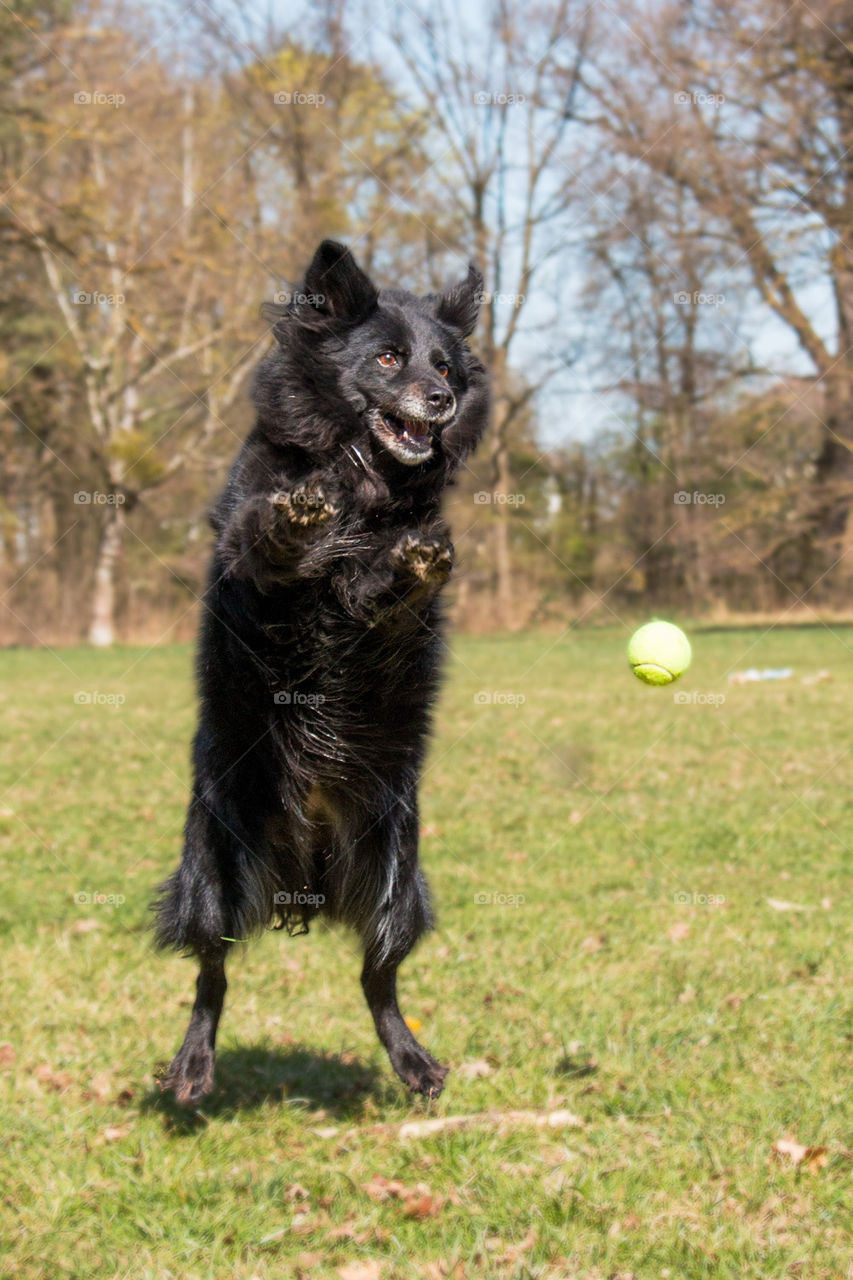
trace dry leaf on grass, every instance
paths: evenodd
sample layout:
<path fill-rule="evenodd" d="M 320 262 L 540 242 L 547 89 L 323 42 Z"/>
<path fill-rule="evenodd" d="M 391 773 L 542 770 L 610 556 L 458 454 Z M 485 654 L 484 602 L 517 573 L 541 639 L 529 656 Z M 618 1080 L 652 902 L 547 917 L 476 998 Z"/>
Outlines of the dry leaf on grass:
<path fill-rule="evenodd" d="M 10 1043 L 6 1042 L 0 1045 L 0 1067 L 7 1067 L 13 1065 L 16 1059 L 16 1053 L 14 1048 Z"/>
<path fill-rule="evenodd" d="M 284 1192 L 284 1198 L 290 1202 L 303 1201 L 310 1199 L 310 1193 L 304 1186 L 298 1183 L 287 1185 Z"/>
<path fill-rule="evenodd" d="M 814 909 L 813 907 L 773 898 L 767 898 L 766 902 L 772 909 L 778 912 L 805 911 L 810 911 Z"/>
<path fill-rule="evenodd" d="M 431 1217 L 437 1217 L 441 1212 L 446 1202 L 443 1198 L 434 1196 L 426 1187 L 421 1193 L 416 1186 L 413 1194 L 404 1201 L 403 1208 L 405 1216 L 419 1221 Z M 424 1184 L 418 1184 L 419 1188 Z"/>
<path fill-rule="evenodd" d="M 690 925 L 685 922 L 678 922 L 670 927 L 667 931 L 667 935 L 671 941 L 676 941 L 686 940 L 690 933 Z"/>
<path fill-rule="evenodd" d="M 295 1259 L 295 1263 L 297 1270 L 297 1274 L 301 1276 L 310 1270 L 317 1267 L 325 1262 L 325 1254 L 318 1252 L 312 1252 L 306 1251 L 297 1255 Z"/>
<path fill-rule="evenodd" d="M 451 1263 L 445 1260 L 423 1263 L 425 1280 L 466 1280 L 466 1274 L 464 1266 L 461 1260 Z"/>
<path fill-rule="evenodd" d="M 579 1194 L 577 1187 L 578 1174 L 570 1172 L 567 1166 L 569 1161 L 579 1158 L 578 1153 L 569 1151 L 564 1147 L 561 1153 L 562 1164 L 545 1175 L 542 1181 L 542 1185 L 549 1195 L 558 1196 L 565 1194 Z"/>
<path fill-rule="evenodd" d="M 101 925 L 99 920 L 88 918 L 75 922 L 72 926 L 70 931 L 78 933 L 84 933 L 100 929 Z"/>
<path fill-rule="evenodd" d="M 390 1180 L 380 1175 L 375 1175 L 369 1183 L 362 1184 L 362 1188 L 371 1199 L 382 1202 L 394 1197 L 401 1198 L 405 1191 L 405 1185 L 398 1181 Z"/>
<path fill-rule="evenodd" d="M 455 1070 L 454 1074 L 463 1078 L 477 1078 L 490 1076 L 493 1072 L 491 1065 L 485 1060 L 474 1060 L 460 1064 Z"/>
<path fill-rule="evenodd" d="M 34 1075 L 39 1082 L 54 1091 L 62 1092 L 72 1084 L 72 1076 L 66 1072 L 57 1072 L 47 1063 L 35 1067 Z"/>
<path fill-rule="evenodd" d="M 389 1233 L 382 1228 L 374 1226 L 363 1230 L 358 1230 L 350 1222 L 334 1227 L 329 1227 L 325 1233 L 326 1239 L 330 1241 L 349 1240 L 358 1245 L 384 1243 L 389 1237 Z M 327 1217 L 323 1226 L 329 1221 Z M 318 1229 L 316 1223 L 314 1229 Z"/>
<path fill-rule="evenodd" d="M 363 1185 L 363 1189 L 370 1198 L 380 1202 L 395 1199 L 401 1201 L 405 1216 L 421 1219 L 438 1215 L 446 1202 L 444 1198 L 434 1196 L 429 1187 L 420 1182 L 411 1188 L 396 1180 L 391 1180 L 379 1175 L 374 1175 L 370 1182 Z"/>
<path fill-rule="evenodd" d="M 347 1264 L 336 1269 L 337 1273 L 341 1280 L 380 1280 L 381 1274 L 381 1264 L 374 1260 L 365 1260 Z"/>
<path fill-rule="evenodd" d="M 103 1132 L 103 1137 L 105 1142 L 110 1143 L 117 1141 L 129 1134 L 130 1130 L 127 1126 L 108 1126 Z"/>
<path fill-rule="evenodd" d="M 828 1148 L 824 1146 L 805 1146 L 790 1137 L 784 1137 L 772 1145 L 772 1152 L 778 1160 L 788 1160 L 795 1168 L 804 1165 L 815 1175 L 828 1161 Z"/>
<path fill-rule="evenodd" d="M 103 1072 L 92 1077 L 88 1087 L 83 1093 L 83 1097 L 89 1101 L 105 1102 L 109 1099 L 113 1089 L 113 1083 L 111 1073 Z"/>

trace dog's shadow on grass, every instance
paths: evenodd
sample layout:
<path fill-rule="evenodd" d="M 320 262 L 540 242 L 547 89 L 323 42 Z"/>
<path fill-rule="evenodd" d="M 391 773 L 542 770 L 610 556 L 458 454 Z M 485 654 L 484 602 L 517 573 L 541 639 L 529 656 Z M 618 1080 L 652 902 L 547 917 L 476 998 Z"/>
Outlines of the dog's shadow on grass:
<path fill-rule="evenodd" d="M 196 1108 L 179 1106 L 170 1091 L 163 1091 L 158 1082 L 143 1101 L 143 1110 L 162 1112 L 167 1127 L 175 1132 L 193 1132 L 213 1118 L 230 1116 L 274 1103 L 304 1112 L 314 1127 L 346 1121 L 356 1123 L 380 1106 L 392 1085 L 376 1068 L 348 1056 L 313 1052 L 299 1046 L 280 1048 L 259 1046 L 224 1048 L 217 1053 L 215 1089 Z M 154 1076 L 158 1081 L 166 1074 L 164 1066 L 155 1069 Z"/>

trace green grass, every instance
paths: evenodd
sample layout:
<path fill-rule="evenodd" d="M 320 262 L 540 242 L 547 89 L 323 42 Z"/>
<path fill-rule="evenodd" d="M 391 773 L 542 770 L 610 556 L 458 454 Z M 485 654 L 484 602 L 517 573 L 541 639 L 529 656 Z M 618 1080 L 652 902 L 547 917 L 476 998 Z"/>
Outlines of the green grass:
<path fill-rule="evenodd" d="M 432 1052 L 453 1066 L 486 1060 L 491 1074 L 451 1073 L 445 1095 L 430 1107 L 403 1092 L 376 1042 L 360 992 L 354 939 L 317 927 L 307 939 L 272 933 L 233 952 L 215 1093 L 199 1115 L 183 1115 L 158 1093 L 154 1076 L 181 1042 L 195 979 L 192 963 L 151 952 L 147 906 L 153 887 L 178 857 L 194 711 L 189 649 L 3 653 L 0 924 L 4 938 L 0 1235 L 5 1269 L 19 1277 L 256 1278 L 303 1275 L 387 1280 L 479 1276 L 565 1278 L 840 1277 L 849 1274 L 850 847 L 852 842 L 853 628 L 696 633 L 693 666 L 674 691 L 646 689 L 628 673 L 619 632 L 456 640 L 423 790 L 423 859 L 433 886 L 440 924 L 402 971 L 402 1004 Z M 493 1113 L 522 1108 L 572 1110 L 583 1127 L 548 1130 L 496 1124 Z M 414 1140 L 395 1132 L 408 1118 L 483 1112 L 483 1123 Z M 773 1159 L 772 1144 L 784 1136 L 829 1149 L 818 1171 Z M 793 681 L 737 686 L 726 683 L 729 669 L 792 664 Z M 123 705 L 74 703 L 79 690 L 124 695 Z M 429 1192 L 381 1199 L 377 1177 Z M 674 694 L 724 694 L 724 704 L 675 703 Z M 523 695 L 524 703 L 476 703 L 480 692 Z M 121 904 L 75 902 L 84 893 L 124 896 Z M 803 686 L 800 675 L 828 668 L 832 681 Z M 515 904 L 476 901 L 480 895 L 516 897 Z"/>

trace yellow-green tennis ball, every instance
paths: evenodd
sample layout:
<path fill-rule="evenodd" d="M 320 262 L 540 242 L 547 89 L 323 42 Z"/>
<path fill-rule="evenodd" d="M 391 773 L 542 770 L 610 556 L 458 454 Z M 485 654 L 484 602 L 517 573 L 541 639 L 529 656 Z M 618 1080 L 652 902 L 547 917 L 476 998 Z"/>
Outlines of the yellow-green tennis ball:
<path fill-rule="evenodd" d="M 655 620 L 639 628 L 630 639 L 627 652 L 628 660 L 635 675 L 645 683 L 657 686 L 670 684 L 686 670 L 691 660 L 691 646 L 685 634 L 673 624 Z"/>

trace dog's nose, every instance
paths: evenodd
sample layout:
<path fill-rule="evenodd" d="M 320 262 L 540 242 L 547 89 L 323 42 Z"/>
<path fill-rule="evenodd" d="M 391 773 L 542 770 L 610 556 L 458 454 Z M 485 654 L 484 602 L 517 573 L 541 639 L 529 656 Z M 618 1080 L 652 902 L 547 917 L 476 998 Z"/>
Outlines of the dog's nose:
<path fill-rule="evenodd" d="M 452 392 L 444 388 L 438 388 L 427 394 L 427 403 L 430 408 L 439 412 L 444 412 L 451 407 L 453 400 Z"/>

